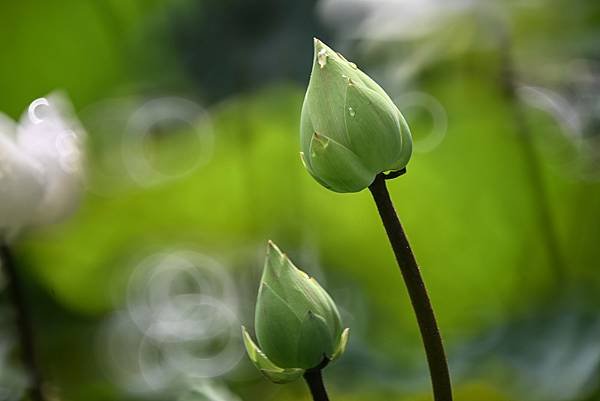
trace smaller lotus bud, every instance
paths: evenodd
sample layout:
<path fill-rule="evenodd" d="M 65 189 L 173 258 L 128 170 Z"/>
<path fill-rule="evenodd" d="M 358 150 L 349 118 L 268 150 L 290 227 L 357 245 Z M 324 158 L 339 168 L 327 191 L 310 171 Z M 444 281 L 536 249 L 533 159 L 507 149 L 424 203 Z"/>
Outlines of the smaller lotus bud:
<path fill-rule="evenodd" d="M 280 251 L 273 243 L 269 242 L 266 261 L 260 285 L 255 315 L 255 328 L 259 346 L 253 341 L 244 327 L 243 338 L 249 358 L 264 375 L 275 383 L 285 383 L 298 379 L 305 371 L 336 359 L 344 352 L 348 338 L 349 330 L 343 328 L 337 307 L 331 298 L 316 280 L 294 266 L 287 256 Z"/>
<path fill-rule="evenodd" d="M 341 55 L 315 38 L 314 57 L 310 80 L 303 104 L 301 118 L 301 156 L 306 169 L 319 183 L 336 192 L 357 192 L 369 186 L 378 173 L 401 170 L 406 167 L 412 152 L 412 141 L 409 127 L 399 110 L 384 90 L 373 80 Z"/>

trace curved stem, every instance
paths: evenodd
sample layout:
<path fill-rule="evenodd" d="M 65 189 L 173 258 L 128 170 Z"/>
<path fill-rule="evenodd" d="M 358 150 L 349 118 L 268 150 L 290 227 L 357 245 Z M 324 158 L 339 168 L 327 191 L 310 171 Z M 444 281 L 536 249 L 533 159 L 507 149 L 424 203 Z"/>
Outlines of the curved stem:
<path fill-rule="evenodd" d="M 394 207 L 385 182 L 386 176 L 380 173 L 369 187 L 393 250 L 406 286 L 418 323 L 428 362 L 435 401 L 452 401 L 451 381 L 442 340 L 431 304 L 417 263 Z"/>
<path fill-rule="evenodd" d="M 8 283 L 8 289 L 16 315 L 16 323 L 21 350 L 21 355 L 22 361 L 29 375 L 31 381 L 30 386 L 30 396 L 33 401 L 46 401 L 42 391 L 42 378 L 40 369 L 38 365 L 34 345 L 33 332 L 28 309 L 24 293 L 21 284 L 16 266 L 11 250 L 5 243 L 0 246 L 0 262 L 2 266 L 3 272 Z"/>
<path fill-rule="evenodd" d="M 314 401 L 329 401 L 328 395 L 323 381 L 322 374 L 322 369 L 318 367 L 319 368 L 310 369 L 305 372 L 304 378 L 310 390 L 312 397 Z"/>

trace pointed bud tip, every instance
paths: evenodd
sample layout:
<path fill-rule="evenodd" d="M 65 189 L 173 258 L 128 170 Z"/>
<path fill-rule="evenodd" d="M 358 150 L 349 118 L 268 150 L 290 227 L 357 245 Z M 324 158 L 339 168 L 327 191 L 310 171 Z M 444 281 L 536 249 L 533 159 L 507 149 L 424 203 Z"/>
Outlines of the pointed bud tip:
<path fill-rule="evenodd" d="M 279 248 L 272 240 L 268 240 L 267 253 L 270 254 L 274 252 L 275 253 L 280 255 L 283 254 L 281 250 Z"/>
<path fill-rule="evenodd" d="M 243 325 L 241 327 L 242 340 L 243 338 L 244 343 L 246 343 L 249 338 L 250 340 L 250 335 L 248 332 L 247 328 Z"/>
<path fill-rule="evenodd" d="M 265 269 L 270 269 L 278 276 L 281 271 L 286 265 L 286 261 L 290 262 L 287 256 L 273 241 L 269 240 L 267 250 L 267 256 L 265 264 Z"/>

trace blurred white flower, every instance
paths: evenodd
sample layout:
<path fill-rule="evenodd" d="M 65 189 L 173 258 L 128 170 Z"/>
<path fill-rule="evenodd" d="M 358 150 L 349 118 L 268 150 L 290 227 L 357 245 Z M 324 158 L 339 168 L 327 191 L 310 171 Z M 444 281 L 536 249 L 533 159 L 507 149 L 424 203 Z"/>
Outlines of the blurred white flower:
<path fill-rule="evenodd" d="M 318 12 L 327 24 L 335 29 L 337 39 L 349 46 L 355 46 L 357 52 L 377 61 L 383 68 L 382 76 L 377 78 L 385 81 L 388 89 L 392 83 L 399 83 L 402 89 L 423 69 L 444 59 L 461 55 L 473 48 L 482 49 L 495 49 L 509 27 L 511 15 L 516 7 L 522 7 L 532 0 L 513 0 L 509 1 L 491 0 L 487 1 L 467 0 L 320 0 L 318 4 Z"/>
<path fill-rule="evenodd" d="M 82 191 L 83 169 L 82 145 L 85 135 L 84 130 L 73 115 L 68 100 L 62 94 L 52 94 L 47 97 L 34 100 L 17 125 L 4 115 L 0 114 L 0 235 L 3 240 L 10 240 L 24 227 L 43 225 L 56 222 L 70 214 L 76 207 Z"/>
<path fill-rule="evenodd" d="M 43 166 L 45 177 L 45 194 L 34 217 L 34 224 L 43 224 L 52 223 L 64 218 L 72 212 L 78 204 L 82 191 L 83 171 L 83 152 L 82 145 L 86 135 L 83 128 L 73 113 L 72 108 L 66 96 L 58 93 L 54 93 L 45 98 L 39 99 L 33 102 L 27 111 L 22 117 L 18 128 L 17 141 L 20 148 L 39 162 Z"/>
<path fill-rule="evenodd" d="M 0 114 L 0 235 L 5 238 L 12 238 L 31 217 L 32 211 L 36 210 L 40 199 L 44 193 L 43 171 L 41 165 L 28 155 L 18 148 L 15 142 L 15 124 L 9 119 Z"/>
<path fill-rule="evenodd" d="M 412 40 L 420 38 L 438 29 L 449 20 L 463 15 L 470 12 L 477 6 L 477 2 L 473 0 L 321 0 L 319 7 L 322 16 L 329 22 L 337 26 L 343 37 L 352 39 L 391 40 Z M 353 23 L 348 23 L 349 18 Z"/>
<path fill-rule="evenodd" d="M 546 114 L 550 119 L 544 119 L 542 114 L 531 120 L 536 124 L 540 148 L 550 160 L 549 164 L 559 173 L 580 180 L 596 182 L 600 180 L 600 64 L 588 59 L 562 60 L 564 59 L 536 61 L 523 76 L 524 85 L 519 86 L 518 91 L 521 100 L 529 107 L 528 113 L 538 111 Z"/>
<path fill-rule="evenodd" d="M 213 381 L 203 380 L 193 384 L 192 383 L 190 390 L 180 397 L 178 401 L 241 401 L 241 398 L 236 395 L 224 385 Z"/>

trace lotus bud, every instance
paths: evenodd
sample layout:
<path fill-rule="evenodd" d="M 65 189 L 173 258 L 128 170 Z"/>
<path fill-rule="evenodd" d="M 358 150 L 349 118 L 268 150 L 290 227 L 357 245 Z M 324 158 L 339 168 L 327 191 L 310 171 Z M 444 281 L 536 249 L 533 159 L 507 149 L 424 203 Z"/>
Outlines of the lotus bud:
<path fill-rule="evenodd" d="M 269 242 L 267 256 L 260 285 L 255 315 L 255 328 L 258 346 L 243 327 L 243 337 L 247 352 L 252 362 L 267 378 L 276 383 L 285 383 L 298 379 L 307 369 L 316 368 L 336 359 L 344 352 L 348 338 L 349 330 L 343 328 L 337 307 L 329 295 L 315 280 L 293 265 L 289 258 L 278 249 L 275 244 Z"/>
<path fill-rule="evenodd" d="M 324 186 L 336 192 L 358 192 L 369 186 L 374 180 L 378 173 L 401 170 L 406 167 L 412 152 L 412 141 L 409 128 L 403 116 L 385 91 L 374 81 L 350 62 L 317 39 L 314 39 L 314 58 L 310 80 L 303 104 L 301 116 L 301 157 L 306 168 L 313 177 Z"/>

